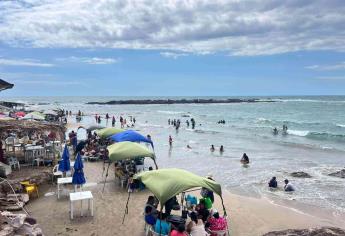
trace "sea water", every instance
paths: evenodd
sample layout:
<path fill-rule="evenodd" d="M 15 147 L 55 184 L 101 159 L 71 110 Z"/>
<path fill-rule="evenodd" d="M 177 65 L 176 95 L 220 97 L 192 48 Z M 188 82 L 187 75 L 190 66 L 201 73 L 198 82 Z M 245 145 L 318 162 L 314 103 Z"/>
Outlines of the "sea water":
<path fill-rule="evenodd" d="M 126 100 L 134 98 L 116 97 L 33 97 L 7 98 L 6 100 L 26 102 L 29 109 L 39 110 L 60 108 L 70 110 L 75 114 L 79 109 L 87 115 L 82 121 L 83 125 L 95 124 L 94 114 L 103 115 L 102 125 L 111 127 L 111 120 L 107 123 L 103 116 L 107 113 L 118 120 L 120 115 L 127 117 L 131 115 L 135 117 L 137 121 L 135 129 L 145 135 L 150 134 L 153 140 L 159 167 L 175 167 L 187 169 L 201 175 L 211 174 L 230 191 L 251 196 L 265 196 L 271 198 L 290 199 L 328 209 L 341 213 L 345 213 L 345 180 L 327 175 L 345 167 L 345 96 L 321 96 L 319 97 L 259 97 L 259 99 L 275 102 L 219 104 L 140 105 L 86 105 L 90 101 L 108 101 L 116 99 Z M 266 184 L 272 176 L 276 176 L 282 188 L 285 177 L 297 188 L 294 194 L 286 194 L 282 191 L 270 192 Z M 295 171 L 303 171 L 309 173 L 313 178 L 293 178 L 289 174 Z M 181 128 L 177 131 L 168 123 L 168 119 L 181 119 Z M 246 167 L 242 166 L 239 161 L 245 151 L 252 162 Z M 185 121 L 192 118 L 196 120 L 196 129 L 187 128 Z M 283 135 L 281 130 L 284 123 L 288 128 L 287 134 Z M 173 139 L 173 147 L 169 148 L 168 141 L 169 134 Z M 272 132 L 273 127 L 278 127 L 279 134 L 274 136 Z M 137 97 L 134 99 L 155 99 L 155 97 Z M 216 147 L 216 152 L 209 152 L 212 144 Z M 225 152 L 221 154 L 219 150 L 220 145 L 224 146 Z M 226 124 L 216 124 L 220 120 L 225 120 Z M 75 117 L 70 117 L 69 122 L 75 122 Z M 119 121 L 115 124 L 119 128 Z"/>

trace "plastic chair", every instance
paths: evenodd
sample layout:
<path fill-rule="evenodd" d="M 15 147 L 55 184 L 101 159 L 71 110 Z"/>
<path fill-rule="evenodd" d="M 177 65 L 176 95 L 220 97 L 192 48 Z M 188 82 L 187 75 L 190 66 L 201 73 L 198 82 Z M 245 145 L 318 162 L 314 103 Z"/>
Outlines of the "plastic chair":
<path fill-rule="evenodd" d="M 36 192 L 37 196 L 38 197 L 39 197 L 38 186 L 35 184 L 30 184 L 30 182 L 28 181 L 23 181 L 19 183 L 24 186 L 25 190 L 27 193 L 29 195 L 35 192 Z"/>
<path fill-rule="evenodd" d="M 17 167 L 19 171 L 20 169 L 20 164 L 16 157 L 10 157 L 8 160 L 9 165 L 12 169 L 12 165 L 14 167 L 13 170 L 16 166 Z"/>
<path fill-rule="evenodd" d="M 58 165 L 55 165 L 53 169 L 52 181 L 53 183 L 55 178 L 56 179 L 60 177 L 62 177 L 63 173 L 62 172 L 58 170 Z"/>

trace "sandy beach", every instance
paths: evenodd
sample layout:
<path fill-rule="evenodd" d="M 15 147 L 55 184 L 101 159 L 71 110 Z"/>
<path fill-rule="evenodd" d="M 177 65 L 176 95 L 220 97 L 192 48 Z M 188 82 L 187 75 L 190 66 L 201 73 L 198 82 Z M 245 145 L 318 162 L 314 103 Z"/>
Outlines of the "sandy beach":
<path fill-rule="evenodd" d="M 41 190 L 41 197 L 28 203 L 27 208 L 31 215 L 37 219 L 45 235 L 88 235 L 92 236 L 101 235 L 105 236 L 110 235 L 131 235 L 135 236 L 144 235 L 143 207 L 150 192 L 149 191 L 135 192 L 131 197 L 129 207 L 129 212 L 126 216 L 125 222 L 122 226 L 122 220 L 128 195 L 126 191 L 120 187 L 118 182 L 114 178 L 113 170 L 110 170 L 104 193 L 102 195 L 102 170 L 103 164 L 100 162 L 85 162 L 85 175 L 87 179 L 87 183 L 84 189 L 92 191 L 94 199 L 94 217 L 88 216 L 85 211 L 84 217 L 80 217 L 80 206 L 76 204 L 75 211 L 75 218 L 70 221 L 69 214 L 69 202 L 67 194 L 61 196 L 58 201 L 56 194 L 49 196 L 44 196 L 45 193 L 51 193 L 56 191 L 56 185 L 42 186 Z M 249 198 L 224 192 L 224 201 L 229 217 L 230 231 L 231 235 L 255 236 L 275 230 L 280 230 L 292 228 L 304 228 L 320 226 L 336 226 L 340 227 L 344 225 L 340 218 L 332 217 L 321 212 L 317 212 L 314 216 L 285 207 L 273 204 L 266 199 Z M 220 199 L 216 196 L 215 201 L 217 209 L 221 209 L 220 204 Z M 65 188 L 72 190 L 72 185 Z"/>

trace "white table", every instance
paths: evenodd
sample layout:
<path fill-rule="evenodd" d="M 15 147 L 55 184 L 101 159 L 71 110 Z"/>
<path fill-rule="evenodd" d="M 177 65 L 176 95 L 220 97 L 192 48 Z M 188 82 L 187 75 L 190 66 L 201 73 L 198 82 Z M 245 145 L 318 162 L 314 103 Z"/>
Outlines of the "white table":
<path fill-rule="evenodd" d="M 83 200 L 88 200 L 88 208 L 89 212 L 91 207 L 91 216 L 93 216 L 93 196 L 91 192 L 92 191 L 85 191 L 81 192 L 78 192 L 70 193 L 70 216 L 72 220 L 73 218 L 73 202 L 77 201 L 81 201 L 81 216 L 83 216 L 83 206 L 82 204 Z"/>
<path fill-rule="evenodd" d="M 72 177 L 66 177 L 64 178 L 58 178 L 57 181 L 57 196 L 59 200 L 60 194 L 60 185 L 68 184 L 72 183 Z"/>

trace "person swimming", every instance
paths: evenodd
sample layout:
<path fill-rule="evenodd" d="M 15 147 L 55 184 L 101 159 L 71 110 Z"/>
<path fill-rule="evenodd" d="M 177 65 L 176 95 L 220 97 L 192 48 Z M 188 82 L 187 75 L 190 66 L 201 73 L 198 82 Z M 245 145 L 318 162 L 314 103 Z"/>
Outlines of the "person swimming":
<path fill-rule="evenodd" d="M 278 134 L 278 129 L 275 127 L 273 130 L 273 134 L 276 135 Z"/>
<path fill-rule="evenodd" d="M 272 177 L 268 184 L 269 187 L 272 188 L 277 188 L 278 186 L 277 182 L 276 177 Z"/>
<path fill-rule="evenodd" d="M 288 179 L 286 179 L 284 180 L 285 186 L 284 187 L 284 191 L 289 192 L 295 191 L 294 187 L 292 186 Z"/>
<path fill-rule="evenodd" d="M 246 164 L 248 164 L 250 162 L 249 159 L 249 158 L 246 153 L 244 153 L 241 159 L 241 163 Z"/>

